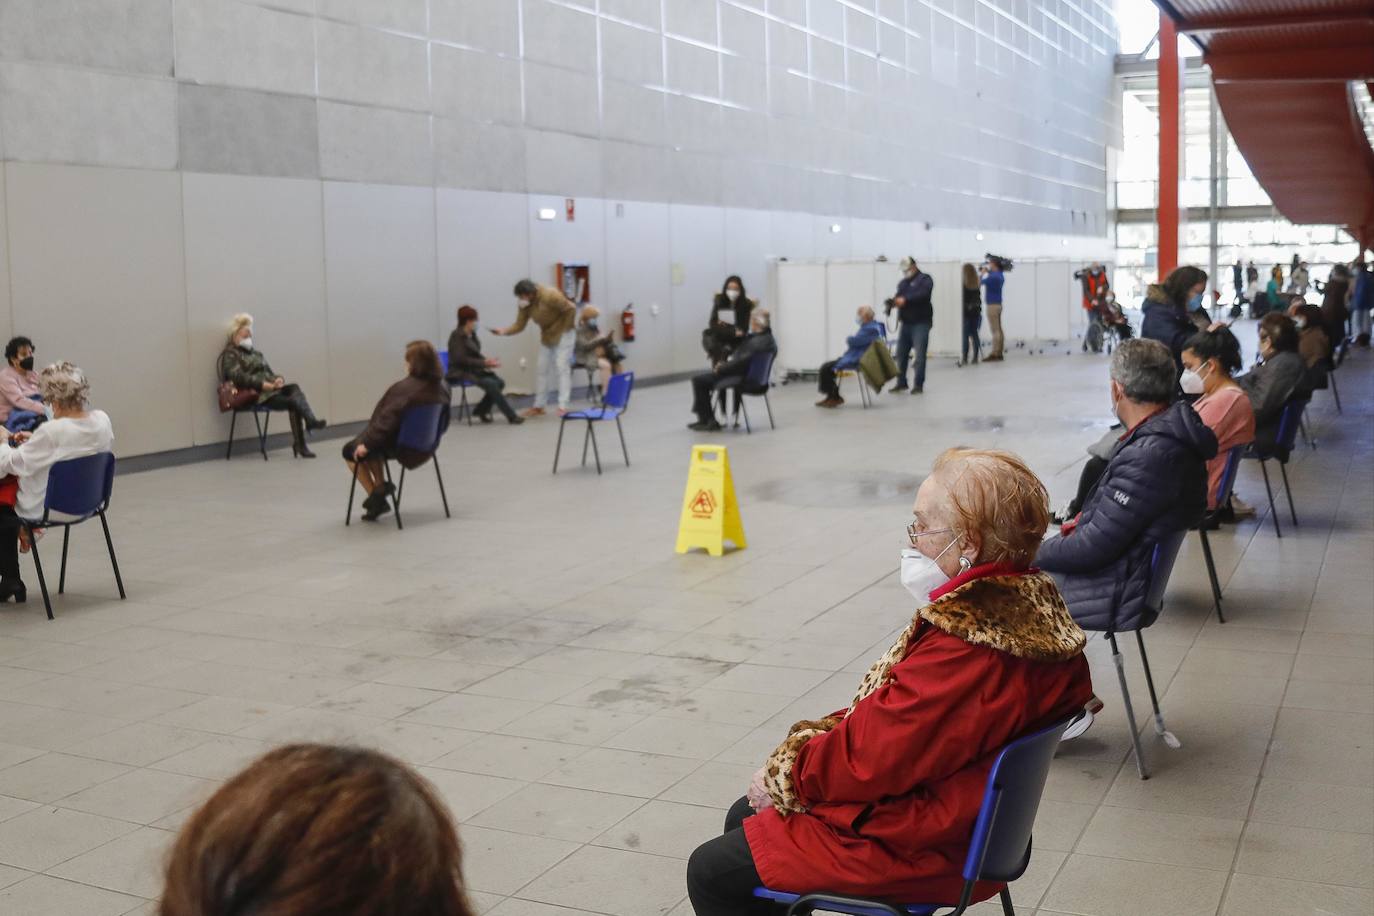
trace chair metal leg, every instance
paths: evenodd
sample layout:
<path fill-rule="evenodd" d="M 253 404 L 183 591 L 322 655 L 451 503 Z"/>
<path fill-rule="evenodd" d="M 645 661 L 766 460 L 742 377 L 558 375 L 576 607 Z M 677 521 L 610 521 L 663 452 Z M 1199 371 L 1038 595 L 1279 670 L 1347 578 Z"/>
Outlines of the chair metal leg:
<path fill-rule="evenodd" d="M 1282 535 L 1275 505 L 1271 486 L 1267 471 L 1267 460 L 1262 459 L 1260 462 L 1271 514 L 1277 537 L 1281 539 Z"/>
<path fill-rule="evenodd" d="M 1109 633 L 1108 638 L 1111 645 L 1113 661 L 1116 668 L 1122 693 L 1124 707 L 1127 717 L 1138 774 L 1143 781 L 1149 778 L 1149 772 L 1144 763 L 1142 749 L 1140 743 L 1138 729 L 1134 715 L 1124 669 L 1124 659 L 1120 652 L 1113 633 Z"/>
<path fill-rule="evenodd" d="M 63 525 L 64 532 L 63 537 L 58 594 L 64 594 L 65 584 L 65 574 L 67 563 L 69 541 L 70 529 L 70 525 Z"/>
<path fill-rule="evenodd" d="M 742 410 L 746 428 L 746 434 L 750 434 L 752 432 L 748 415 L 747 406 L 742 397 L 737 394 L 737 415 L 739 410 Z"/>
<path fill-rule="evenodd" d="M 443 482 L 436 454 L 430 458 L 434 465 L 442 502 L 446 518 L 451 518 L 449 507 L 447 501 Z"/>
<path fill-rule="evenodd" d="M 1290 513 L 1294 527 L 1298 526 L 1298 522 L 1294 506 L 1289 480 L 1286 473 L 1286 461 L 1280 461 L 1279 464 L 1284 484 L 1286 497 L 1290 508 Z"/>
<path fill-rule="evenodd" d="M 266 448 L 266 424 L 260 421 L 260 415 L 259 411 L 254 410 L 253 415 L 258 438 L 259 449 L 264 461 L 268 460 Z M 270 412 L 265 419 L 270 424 Z"/>
<path fill-rule="evenodd" d="M 398 530 L 402 530 L 403 526 L 400 509 L 401 500 L 403 492 L 404 477 L 405 471 L 402 467 L 401 481 L 395 488 L 395 493 L 392 499 L 393 507 Z M 383 459 L 383 465 L 385 477 L 388 484 L 392 484 L 392 479 L 388 460 Z"/>
<path fill-rule="evenodd" d="M 559 432 L 558 436 L 552 473 L 556 475 L 564 432 L 566 422 L 566 418 L 560 418 Z"/>
<path fill-rule="evenodd" d="M 229 440 L 227 444 L 225 459 L 230 460 L 232 453 L 232 449 L 237 418 L 239 414 L 238 409 L 231 411 L 231 427 L 229 433 Z"/>
<path fill-rule="evenodd" d="M 628 457 L 628 451 L 626 445 L 622 427 L 619 416 L 617 415 L 616 420 L 617 429 L 622 446 L 622 451 L 627 467 L 630 465 L 630 461 Z"/>
<path fill-rule="evenodd" d="M 1314 451 L 1317 447 L 1317 443 L 1311 434 L 1304 414 L 1300 416 L 1299 425 L 1299 429 L 1306 444 Z"/>
<path fill-rule="evenodd" d="M 1226 623 L 1222 610 L 1222 594 L 1212 552 L 1205 527 L 1199 529 L 1199 533 L 1213 596 L 1215 608 L 1219 623 Z"/>
<path fill-rule="evenodd" d="M 41 563 L 35 530 L 31 526 L 25 525 L 29 538 L 33 558 L 48 619 L 54 619 L 49 593 Z"/>
<path fill-rule="evenodd" d="M 581 466 L 585 468 L 586 459 L 592 433 L 592 426 L 590 421 L 588 421 L 586 431 L 584 435 L 584 446 L 581 459 Z"/>
<path fill-rule="evenodd" d="M 351 525 L 351 512 L 358 480 L 358 473 L 361 465 L 361 461 L 355 461 L 351 484 L 350 487 L 345 522 L 346 526 Z"/>
<path fill-rule="evenodd" d="M 771 429 L 775 430 L 775 426 L 772 413 L 771 412 L 771 405 L 767 391 L 764 394 L 764 399 Z"/>
<path fill-rule="evenodd" d="M 588 420 L 588 436 L 590 437 L 598 475 L 602 475 L 602 469 L 599 458 L 599 451 L 596 438 L 594 431 L 594 423 Z"/>
<path fill-rule="evenodd" d="M 98 512 L 107 545 L 107 549 L 111 562 L 121 600 L 125 600 L 126 596 L 110 532 L 105 514 L 102 510 Z"/>
<path fill-rule="evenodd" d="M 1336 380 L 1336 373 L 1333 371 L 1328 373 L 1331 390 L 1334 398 L 1338 413 L 1343 413 Z"/>
<path fill-rule="evenodd" d="M 472 409 L 468 401 L 467 394 L 467 386 L 460 386 L 460 417 L 466 416 L 467 425 L 472 426 Z"/>
<path fill-rule="evenodd" d="M 1000 893 L 1000 898 L 1003 910 L 1004 916 L 1016 916 L 1009 891 L 1009 887 L 1004 887 Z"/>
<path fill-rule="evenodd" d="M 1165 744 L 1171 748 L 1176 749 L 1181 748 L 1181 742 L 1166 728 L 1158 700 L 1149 664 L 1142 631 L 1137 628 L 1136 635 L 1154 712 L 1154 721 L 1156 734 L 1164 740 Z"/>

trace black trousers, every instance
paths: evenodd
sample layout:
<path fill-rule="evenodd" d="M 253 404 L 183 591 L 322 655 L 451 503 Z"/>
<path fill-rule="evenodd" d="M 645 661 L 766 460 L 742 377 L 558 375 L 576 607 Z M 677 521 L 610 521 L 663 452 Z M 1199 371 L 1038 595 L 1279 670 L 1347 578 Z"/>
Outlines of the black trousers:
<path fill-rule="evenodd" d="M 820 392 L 830 398 L 839 398 L 840 394 L 837 379 L 837 359 L 823 363 L 820 367 L 818 388 Z"/>
<path fill-rule="evenodd" d="M 20 526 L 17 515 L 13 507 L 0 505 L 0 578 L 7 580 L 16 580 L 21 578 L 19 564 L 18 535 Z"/>
<path fill-rule="evenodd" d="M 476 376 L 472 379 L 475 386 L 482 390 L 484 395 L 473 410 L 474 414 L 480 417 L 490 414 L 493 409 L 497 409 L 509 420 L 515 418 L 516 414 L 514 410 L 505 398 L 503 392 L 505 383 L 503 379 L 493 373 L 484 375 Z"/>
<path fill-rule="evenodd" d="M 757 870 L 743 830 L 744 819 L 755 814 L 746 797 L 740 798 L 732 807 L 726 817 L 723 835 L 708 841 L 697 848 L 688 860 L 687 885 L 689 899 L 697 916 L 771 916 L 779 909 L 772 902 L 753 897 L 753 890 L 763 883 Z"/>
<path fill-rule="evenodd" d="M 1086 461 L 1080 476 L 1077 492 L 1068 509 L 1070 519 L 1078 514 L 1087 498 L 1108 466 L 1108 460 L 1095 456 L 1090 456 Z"/>
<path fill-rule="evenodd" d="M 714 413 L 711 402 L 714 385 L 724 377 L 712 371 L 698 374 L 692 377 L 691 382 L 693 389 L 693 411 L 701 422 L 708 422 L 714 418 Z"/>

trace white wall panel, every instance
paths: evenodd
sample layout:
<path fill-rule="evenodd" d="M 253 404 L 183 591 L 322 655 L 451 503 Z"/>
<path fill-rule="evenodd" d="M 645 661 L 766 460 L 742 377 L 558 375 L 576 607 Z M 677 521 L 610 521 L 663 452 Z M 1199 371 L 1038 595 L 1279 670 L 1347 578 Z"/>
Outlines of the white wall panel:
<path fill-rule="evenodd" d="M 633 302 L 636 321 L 636 341 L 622 346 L 629 359 L 628 366 L 641 379 L 672 371 L 674 344 L 673 308 L 669 256 L 671 250 L 669 205 L 659 203 L 608 203 L 606 222 L 606 276 L 603 286 L 606 295 L 601 299 L 603 332 L 613 328 L 619 341 L 619 316 L 627 302 Z M 706 312 L 704 306 L 700 311 L 702 327 Z M 656 305 L 659 314 L 652 314 Z"/>
<path fill-rule="evenodd" d="M 6 178 L 4 170 L 0 168 L 0 333 L 7 340 L 14 335 L 10 291 L 9 261 L 6 196 Z"/>
<path fill-rule="evenodd" d="M 1071 333 L 1070 322 L 1071 308 L 1075 306 L 1073 292 L 1078 285 L 1071 275 L 1074 268 L 1066 261 L 1043 261 L 1035 263 L 1036 336 L 1040 339 L 1069 340 Z"/>
<path fill-rule="evenodd" d="M 1005 336 L 1009 342 L 1034 340 L 1036 336 L 1035 271 L 1030 263 L 1019 262 L 1014 271 L 1004 273 L 1002 324 Z M 993 249 L 995 253 L 1006 254 L 1006 252 Z"/>
<path fill-rule="evenodd" d="M 772 285 L 775 290 L 774 327 L 779 347 L 778 368 L 785 370 L 814 370 L 829 357 L 829 342 L 825 333 L 827 305 L 826 264 L 818 261 L 802 262 L 778 262 L 774 264 L 774 277 Z"/>
<path fill-rule="evenodd" d="M 318 181 L 218 175 L 186 174 L 183 181 L 186 259 L 186 308 L 189 342 L 193 441 L 197 444 L 226 440 L 230 420 L 218 411 L 215 390 L 218 357 L 226 342 L 226 326 L 233 315 L 242 311 L 253 315 L 255 345 L 265 353 L 275 370 L 302 387 L 318 415 L 336 420 L 330 401 L 328 327 L 325 306 L 321 185 Z"/>
<path fill-rule="evenodd" d="M 6 165 L 7 203 L 14 324 L 35 340 L 44 363 L 67 358 L 88 371 L 94 404 L 113 418 L 117 452 L 124 455 L 178 448 L 190 442 L 192 392 L 187 358 L 180 178 L 176 173 L 11 163 Z"/>
<path fill-rule="evenodd" d="M 958 354 L 962 328 L 962 301 L 961 262 L 951 261 L 920 262 L 920 269 L 932 276 L 934 283 L 932 298 L 933 320 L 929 346 L 930 354 Z"/>
<path fill-rule="evenodd" d="M 723 230 L 726 216 L 721 208 L 676 205 L 670 205 L 671 245 L 670 265 L 680 265 L 682 282 L 671 287 L 673 322 L 673 371 L 697 370 L 706 363 L 700 340 L 701 331 L 706 327 L 714 296 L 721 288 L 728 271 Z"/>
<path fill-rule="evenodd" d="M 501 375 L 513 391 L 528 391 L 532 382 L 534 345 L 527 335 L 505 339 L 488 333 L 490 329 L 510 324 L 515 314 L 514 283 L 530 274 L 527 220 L 528 201 L 525 195 L 441 189 L 437 192 L 438 302 L 436 342 L 440 350 L 446 348 L 449 334 L 456 325 L 456 308 L 467 303 L 478 309 L 482 328 L 481 345 L 485 354 L 502 360 Z M 519 366 L 520 357 L 526 357 L 526 367 Z"/>
<path fill-rule="evenodd" d="M 768 272 L 767 259 L 775 253 L 770 215 L 766 211 L 736 208 L 727 208 L 724 213 L 725 263 L 724 273 L 739 275 L 749 295 L 760 302 L 765 308 L 772 308 L 767 296 Z"/>
<path fill-rule="evenodd" d="M 327 303 L 330 351 L 331 406 L 337 421 L 366 419 L 387 387 L 404 375 L 403 346 L 412 339 L 436 340 L 438 333 L 437 310 L 434 190 L 324 182 L 324 223 Z"/>

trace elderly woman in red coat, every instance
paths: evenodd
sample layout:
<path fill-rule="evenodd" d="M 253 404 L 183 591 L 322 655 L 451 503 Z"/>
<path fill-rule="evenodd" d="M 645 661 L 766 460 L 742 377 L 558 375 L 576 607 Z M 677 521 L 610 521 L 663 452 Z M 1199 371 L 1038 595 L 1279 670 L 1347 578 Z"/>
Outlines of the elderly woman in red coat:
<path fill-rule="evenodd" d="M 772 905 L 751 896 L 757 885 L 793 892 L 829 892 L 925 903 L 956 902 L 962 888 L 961 870 L 988 773 L 998 750 L 1013 740 L 1082 708 L 1093 695 L 1082 630 L 1074 623 L 1051 577 L 1030 567 L 1048 523 L 1048 496 L 1042 484 L 1018 457 L 1004 452 L 952 448 L 940 457 L 918 493 L 908 534 L 913 547 L 902 555 L 902 582 L 919 599 L 913 620 L 865 676 L 850 707 L 816 720 L 797 722 L 726 817 L 725 834 L 700 846 L 689 860 L 687 879 L 690 900 L 698 916 L 766 913 Z M 996 895 L 1002 885 L 984 882 L 975 889 L 975 902 Z"/>

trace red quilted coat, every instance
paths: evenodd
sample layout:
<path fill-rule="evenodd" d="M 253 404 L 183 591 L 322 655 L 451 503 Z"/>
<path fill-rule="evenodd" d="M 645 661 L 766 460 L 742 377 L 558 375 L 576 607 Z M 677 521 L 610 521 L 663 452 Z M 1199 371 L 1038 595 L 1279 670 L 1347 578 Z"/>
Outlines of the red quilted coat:
<path fill-rule="evenodd" d="M 799 723 L 789 741 L 803 725 L 829 728 L 801 743 L 791 761 L 790 788 L 801 810 L 784 816 L 771 807 L 745 820 L 746 836 L 757 868 L 767 887 L 794 892 L 821 891 L 877 896 L 909 903 L 954 903 L 961 893 L 964 858 L 994 756 L 1006 743 L 1082 708 L 1093 692 L 1080 629 L 1073 623 L 1050 577 L 1038 571 L 986 566 L 969 571 L 935 592 L 894 649 L 889 670 L 869 672 L 882 684 L 850 708 L 821 723 Z M 974 900 L 995 896 L 1002 885 L 980 882 Z M 786 741 L 773 758 L 788 753 Z"/>

